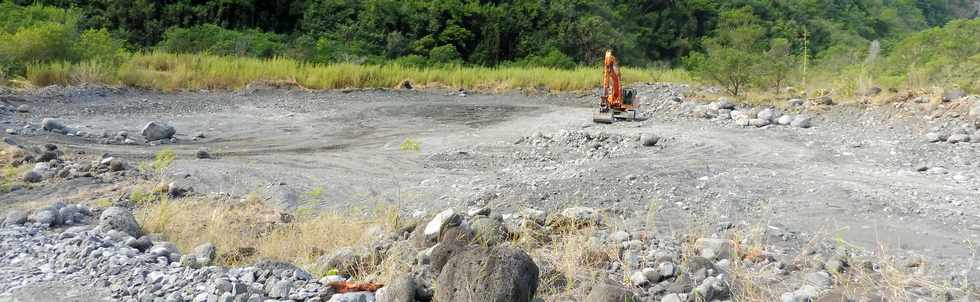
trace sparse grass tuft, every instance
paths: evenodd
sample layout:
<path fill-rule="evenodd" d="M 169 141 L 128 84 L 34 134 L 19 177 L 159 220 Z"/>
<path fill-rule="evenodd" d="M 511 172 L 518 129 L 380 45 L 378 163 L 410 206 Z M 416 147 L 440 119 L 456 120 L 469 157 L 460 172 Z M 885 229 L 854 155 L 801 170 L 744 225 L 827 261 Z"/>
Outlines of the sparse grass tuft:
<path fill-rule="evenodd" d="M 421 150 L 421 143 L 414 140 L 410 138 L 406 138 L 404 142 L 399 146 L 400 150 L 405 151 L 410 151 L 417 152 Z"/>
<path fill-rule="evenodd" d="M 151 165 L 154 171 L 161 172 L 172 164 L 172 163 L 176 158 L 176 154 L 173 150 L 169 149 L 165 149 L 155 153 L 154 160 Z"/>
<path fill-rule="evenodd" d="M 146 232 L 159 234 L 176 244 L 182 250 L 187 250 L 206 242 L 214 244 L 219 252 L 218 264 L 234 266 L 248 264 L 260 259 L 273 259 L 293 262 L 310 271 L 315 271 L 314 262 L 320 256 L 342 247 L 356 246 L 364 242 L 366 229 L 372 225 L 385 224 L 385 219 L 357 213 L 323 212 L 312 215 L 297 216 L 291 219 L 284 219 L 287 215 L 262 203 L 260 199 L 253 195 L 243 201 L 214 200 L 189 198 L 178 200 L 163 199 L 157 202 L 142 205 L 137 208 L 136 216 Z"/>

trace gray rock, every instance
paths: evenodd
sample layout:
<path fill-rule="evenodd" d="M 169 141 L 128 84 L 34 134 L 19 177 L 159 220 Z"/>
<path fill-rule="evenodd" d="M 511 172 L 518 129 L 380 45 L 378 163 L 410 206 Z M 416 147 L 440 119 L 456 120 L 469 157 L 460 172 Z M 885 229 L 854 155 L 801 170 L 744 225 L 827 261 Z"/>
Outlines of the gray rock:
<path fill-rule="evenodd" d="M 69 205 L 64 207 L 63 207 L 58 210 L 58 215 L 61 219 L 61 224 L 71 224 L 80 222 L 85 219 L 85 215 L 81 213 L 81 211 L 74 205 Z"/>
<path fill-rule="evenodd" d="M 970 108 L 968 115 L 968 116 L 976 121 L 980 122 L 980 96 L 972 96 L 970 97 L 969 98 L 971 103 Z"/>
<path fill-rule="evenodd" d="M 462 216 L 456 213 L 454 209 L 450 208 L 439 213 L 425 226 L 424 231 L 425 240 L 430 241 L 438 237 L 442 230 L 448 226 L 457 225 L 461 222 Z"/>
<path fill-rule="evenodd" d="M 121 207 L 110 207 L 105 210 L 100 217 L 98 228 L 103 231 L 114 230 L 122 231 L 134 237 L 139 237 L 143 234 L 141 228 L 132 214 L 129 210 Z"/>
<path fill-rule="evenodd" d="M 12 209 L 7 212 L 5 217 L 6 217 L 4 221 L 4 225 L 21 225 L 27 222 L 28 218 L 28 214 L 26 211 L 18 209 Z"/>
<path fill-rule="evenodd" d="M 43 130 L 54 131 L 59 130 L 64 131 L 66 127 L 62 121 L 58 119 L 52 118 L 45 118 L 43 119 L 42 120 L 42 128 Z"/>
<path fill-rule="evenodd" d="M 349 247 L 344 247 L 336 250 L 330 254 L 322 256 L 317 260 L 317 266 L 324 269 L 336 270 L 342 274 L 355 274 L 369 256 L 365 252 Z"/>
<path fill-rule="evenodd" d="M 664 262 L 659 264 L 657 268 L 659 275 L 663 277 L 663 278 L 667 278 L 671 277 L 675 275 L 677 271 L 676 266 L 673 262 Z"/>
<path fill-rule="evenodd" d="M 43 225 L 48 226 L 54 226 L 58 225 L 58 214 L 55 210 L 48 208 L 44 208 L 33 211 L 28 219 L 33 222 Z"/>
<path fill-rule="evenodd" d="M 509 235 L 505 226 L 498 220 L 487 217 L 476 217 L 470 221 L 470 228 L 473 233 L 475 242 L 490 247 L 507 241 Z"/>
<path fill-rule="evenodd" d="M 41 182 L 43 179 L 43 175 L 33 170 L 31 170 L 24 173 L 21 178 L 24 182 L 30 183 L 34 183 Z"/>
<path fill-rule="evenodd" d="M 203 147 L 197 150 L 195 154 L 196 158 L 201 159 L 210 159 L 211 157 L 210 153 L 209 153 L 207 148 L 203 148 Z"/>
<path fill-rule="evenodd" d="M 738 126 L 745 127 L 750 125 L 750 121 L 747 119 L 735 119 L 734 122 L 734 124 Z"/>
<path fill-rule="evenodd" d="M 834 105 L 834 102 L 832 97 L 828 95 L 819 97 L 815 100 L 815 104 L 820 105 Z"/>
<path fill-rule="evenodd" d="M 637 271 L 630 275 L 630 282 L 635 286 L 645 286 L 649 284 L 651 282 L 642 271 Z"/>
<path fill-rule="evenodd" d="M 620 243 L 628 241 L 630 238 L 630 234 L 624 231 L 617 231 L 611 234 L 610 233 L 609 239 L 613 242 Z"/>
<path fill-rule="evenodd" d="M 148 237 L 144 236 L 137 239 L 132 237 L 125 242 L 126 245 L 130 247 L 138 250 L 141 252 L 143 252 L 150 248 L 153 244 L 151 240 Z"/>
<path fill-rule="evenodd" d="M 687 299 L 680 296 L 680 294 L 669 294 L 665 296 L 659 301 L 664 302 L 683 302 L 687 301 Z"/>
<path fill-rule="evenodd" d="M 26 104 L 20 104 L 16 109 L 17 112 L 25 113 L 30 112 L 31 108 Z"/>
<path fill-rule="evenodd" d="M 960 133 L 956 133 L 958 134 L 953 134 L 949 136 L 946 140 L 946 142 L 953 144 L 955 144 L 963 142 L 969 142 L 971 138 L 969 135 Z"/>
<path fill-rule="evenodd" d="M 195 269 L 211 265 L 214 259 L 216 253 L 216 249 L 214 245 L 210 243 L 204 243 L 196 247 L 189 253 L 181 257 L 181 264 Z"/>
<path fill-rule="evenodd" d="M 772 122 L 773 121 L 777 118 L 779 114 L 772 108 L 767 108 L 760 111 L 759 112 L 756 116 L 759 119 L 764 120 L 768 122 Z"/>
<path fill-rule="evenodd" d="M 713 238 L 701 238 L 696 240 L 695 247 L 700 253 L 701 257 L 713 260 L 724 259 L 730 259 L 732 252 L 732 245 L 730 240 Z"/>
<path fill-rule="evenodd" d="M 354 292 L 352 293 L 336 294 L 332 296 L 328 302 L 370 302 L 375 301 L 375 297 L 374 293 L 368 292 Z"/>
<path fill-rule="evenodd" d="M 643 273 L 647 280 L 653 283 L 659 282 L 663 279 L 658 269 L 650 268 L 645 268 L 640 271 Z"/>
<path fill-rule="evenodd" d="M 643 133 L 640 137 L 640 141 L 643 146 L 648 146 L 646 147 L 654 146 L 659 142 L 661 138 L 658 135 L 650 133 Z"/>
<path fill-rule="evenodd" d="M 801 99 L 795 98 L 796 99 L 791 99 L 787 101 L 787 105 L 790 107 L 796 107 L 803 106 L 805 102 L 805 101 Z"/>
<path fill-rule="evenodd" d="M 814 272 L 804 275 L 804 281 L 807 285 L 811 285 L 819 289 L 820 288 L 826 289 L 831 287 L 833 282 L 831 275 L 823 271 L 818 272 Z"/>
<path fill-rule="evenodd" d="M 161 122 L 152 121 L 148 123 L 143 127 L 141 131 L 141 135 L 148 141 L 154 141 L 166 139 L 170 139 L 176 132 L 175 128 L 171 126 Z"/>
<path fill-rule="evenodd" d="M 582 227 L 600 224 L 599 217 L 595 209 L 586 207 L 573 207 L 569 208 L 566 208 L 549 219 L 548 224 L 554 227 Z"/>
<path fill-rule="evenodd" d="M 770 121 L 756 118 L 757 119 L 751 119 L 749 120 L 749 124 L 754 127 L 764 127 L 770 124 Z"/>
<path fill-rule="evenodd" d="M 119 159 L 112 159 L 108 161 L 108 165 L 109 171 L 115 172 L 117 171 L 121 171 L 126 169 L 126 165 L 125 162 Z"/>
<path fill-rule="evenodd" d="M 776 121 L 777 124 L 782 125 L 790 125 L 793 120 L 793 116 L 789 115 L 781 115 Z"/>
<path fill-rule="evenodd" d="M 943 140 L 943 136 L 937 133 L 933 132 L 930 132 L 925 135 L 925 141 L 931 143 L 939 142 Z"/>
<path fill-rule="evenodd" d="M 719 110 L 718 111 L 717 118 L 723 120 L 728 120 L 732 118 L 731 114 L 732 110 L 730 109 L 721 109 Z"/>
<path fill-rule="evenodd" d="M 724 109 L 731 110 L 735 109 L 735 104 L 725 98 L 721 98 L 717 101 L 716 106 L 716 110 L 720 110 Z"/>
<path fill-rule="evenodd" d="M 945 89 L 942 96 L 942 101 L 946 102 L 958 100 L 966 96 L 966 94 L 964 90 L 958 88 L 955 88 L 951 89 Z"/>
<path fill-rule="evenodd" d="M 409 275 L 400 275 L 387 284 L 375 293 L 376 302 L 415 302 L 416 285 L 414 279 Z"/>
<path fill-rule="evenodd" d="M 803 115 L 799 115 L 795 117 L 791 123 L 791 126 L 799 128 L 810 128 L 811 126 L 811 119 L 807 116 Z"/>
<path fill-rule="evenodd" d="M 754 118 L 753 114 L 750 112 L 743 110 L 732 110 L 730 113 L 732 119 L 737 121 L 740 120 L 746 120 L 746 121 L 751 119 Z"/>
<path fill-rule="evenodd" d="M 273 285 L 267 295 L 272 298 L 282 298 L 284 299 L 289 297 L 289 294 L 292 288 L 292 282 L 289 280 L 280 280 Z"/>
<path fill-rule="evenodd" d="M 538 287 L 539 277 L 539 269 L 530 256 L 518 249 L 504 245 L 492 248 L 472 246 L 451 258 L 443 268 L 437 279 L 434 301 L 466 301 L 523 302 L 532 300 Z"/>
<path fill-rule="evenodd" d="M 722 280 L 715 277 L 707 277 L 702 282 L 702 283 L 693 290 L 693 294 L 698 297 L 697 301 L 718 301 L 727 299 L 730 295 L 730 291 L 726 283 Z"/>
<path fill-rule="evenodd" d="M 840 259 L 831 259 L 827 261 L 824 265 L 824 267 L 828 272 L 835 273 L 842 273 L 846 267 L 847 266 L 846 262 Z"/>
<path fill-rule="evenodd" d="M 584 300 L 586 302 L 635 302 L 639 301 L 638 295 L 620 286 L 614 285 L 613 284 L 599 283 L 594 286 Z"/>

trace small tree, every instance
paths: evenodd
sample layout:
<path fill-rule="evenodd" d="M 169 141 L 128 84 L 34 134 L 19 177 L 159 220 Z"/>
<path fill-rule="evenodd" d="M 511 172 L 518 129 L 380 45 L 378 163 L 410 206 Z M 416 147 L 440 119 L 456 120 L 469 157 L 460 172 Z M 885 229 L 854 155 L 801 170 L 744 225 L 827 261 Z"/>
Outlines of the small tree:
<path fill-rule="evenodd" d="M 768 72 L 768 78 L 771 85 L 773 85 L 777 93 L 782 90 L 783 86 L 788 78 L 793 69 L 794 58 L 790 49 L 790 44 L 788 40 L 781 38 L 776 38 L 771 40 L 769 49 L 766 53 L 766 61 L 770 63 L 764 67 Z"/>
<path fill-rule="evenodd" d="M 715 36 L 704 40 L 705 53 L 693 55 L 687 58 L 686 62 L 695 72 L 703 78 L 711 80 L 723 86 L 726 91 L 734 96 L 739 96 L 755 77 L 764 53 L 761 41 L 764 31 L 762 27 L 758 25 L 758 19 L 751 12 L 751 8 L 747 7 L 722 14 Z"/>

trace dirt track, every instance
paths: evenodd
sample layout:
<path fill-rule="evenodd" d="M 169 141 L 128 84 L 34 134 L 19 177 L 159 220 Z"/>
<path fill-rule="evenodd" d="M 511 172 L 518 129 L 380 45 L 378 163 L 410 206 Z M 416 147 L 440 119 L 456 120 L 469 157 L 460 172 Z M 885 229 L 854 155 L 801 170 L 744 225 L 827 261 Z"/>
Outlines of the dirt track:
<path fill-rule="evenodd" d="M 792 245 L 804 245 L 813 233 L 827 234 L 870 249 L 882 242 L 895 255 L 925 255 L 949 274 L 968 273 L 977 281 L 980 270 L 970 246 L 980 240 L 980 174 L 977 159 L 980 144 L 928 144 L 919 139 L 932 124 L 913 117 L 896 117 L 896 112 L 840 106 L 820 115 L 810 129 L 775 127 L 762 129 L 737 127 L 725 122 L 681 117 L 689 102 L 674 104 L 653 90 L 641 90 L 651 117 L 641 122 L 595 125 L 590 122 L 592 99 L 569 96 L 471 95 L 465 97 L 437 92 L 372 91 L 312 93 L 274 90 L 251 93 L 196 93 L 166 94 L 135 92 L 25 98 L 34 110 L 2 117 L 18 130 L 26 122 L 37 128 L 42 117 L 60 117 L 70 126 L 92 133 L 127 131 L 134 135 L 151 119 L 175 125 L 180 143 L 162 146 L 101 144 L 97 141 L 39 131 L 11 137 L 21 144 L 52 143 L 91 155 L 108 153 L 138 162 L 165 148 L 176 150 L 179 158 L 167 173 L 173 179 L 192 185 L 197 192 L 261 193 L 285 207 L 365 208 L 396 204 L 407 214 L 488 201 L 496 208 L 510 210 L 528 206 L 549 210 L 581 205 L 607 209 L 627 228 L 645 226 L 668 232 L 725 222 L 763 226 Z M 7 193 L 5 203 L 58 198 L 66 189 L 56 192 L 41 190 Z M 664 138 L 656 147 L 642 147 L 635 141 L 640 133 L 654 133 Z M 420 152 L 402 151 L 399 145 L 408 138 L 420 143 Z M 206 146 L 217 159 L 195 160 L 193 153 Z M 924 163 L 939 168 L 917 173 L 912 167 Z M 574 140 L 582 135 L 612 139 Z M 73 184 L 80 191 L 96 184 Z M 191 140 L 200 131 L 207 138 Z"/>

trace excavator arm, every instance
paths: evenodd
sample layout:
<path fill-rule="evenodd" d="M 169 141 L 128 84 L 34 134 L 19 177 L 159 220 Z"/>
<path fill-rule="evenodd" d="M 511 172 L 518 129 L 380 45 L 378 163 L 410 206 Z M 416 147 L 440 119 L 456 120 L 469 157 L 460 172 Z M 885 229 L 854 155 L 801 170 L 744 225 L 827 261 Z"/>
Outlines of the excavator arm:
<path fill-rule="evenodd" d="M 606 100 L 606 105 L 613 108 L 620 108 L 623 104 L 620 72 L 618 66 L 618 61 L 610 49 L 605 52 L 603 79 L 603 90 L 602 97 Z"/>

